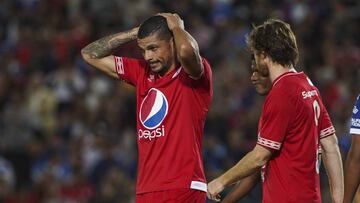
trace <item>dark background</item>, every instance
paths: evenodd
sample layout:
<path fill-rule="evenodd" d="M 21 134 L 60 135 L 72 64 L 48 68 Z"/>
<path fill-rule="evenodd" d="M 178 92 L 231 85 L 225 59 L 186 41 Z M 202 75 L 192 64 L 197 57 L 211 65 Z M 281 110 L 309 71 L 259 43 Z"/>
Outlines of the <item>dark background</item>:
<path fill-rule="evenodd" d="M 69 202 L 134 202 L 137 152 L 136 144 L 135 113 L 136 108 L 134 88 L 112 79 L 85 64 L 80 55 L 80 49 L 90 42 L 103 36 L 138 26 L 146 18 L 159 12 L 176 12 L 184 19 L 186 28 L 197 40 L 203 56 L 210 61 L 213 71 L 214 98 L 211 111 L 208 115 L 203 142 L 203 152 L 207 179 L 211 180 L 236 163 L 246 153 L 254 147 L 257 137 L 257 124 L 264 98 L 257 95 L 250 81 L 250 57 L 245 41 L 252 24 L 259 24 L 270 17 L 280 18 L 290 23 L 296 35 L 300 52 L 300 60 L 296 67 L 297 71 L 305 71 L 319 89 L 336 129 L 343 156 L 349 148 L 349 121 L 355 99 L 360 90 L 360 2 L 353 0 L 331 0 L 327 1 L 305 0 L 253 0 L 210 0 L 183 0 L 179 1 L 149 0 L 0 0 L 0 202 L 12 203 L 19 202 L 42 202 L 46 203 Z M 129 43 L 117 54 L 141 58 L 135 43 Z M 323 168 L 321 174 L 323 202 L 329 202 L 329 189 Z M 262 196 L 259 185 L 242 202 L 260 202 Z"/>

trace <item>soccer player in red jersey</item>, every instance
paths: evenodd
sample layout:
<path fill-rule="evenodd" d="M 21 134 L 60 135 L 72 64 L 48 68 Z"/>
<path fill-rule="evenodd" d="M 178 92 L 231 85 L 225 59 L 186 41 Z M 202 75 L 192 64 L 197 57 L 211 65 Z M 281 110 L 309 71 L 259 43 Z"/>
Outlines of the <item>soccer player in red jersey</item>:
<path fill-rule="evenodd" d="M 253 73 L 251 79 L 257 91 L 266 90 L 261 94 L 267 94 L 263 107 L 258 130 L 258 140 L 254 149 L 242 158 L 237 164 L 222 175 L 208 184 L 208 197 L 213 200 L 220 201 L 220 192 L 226 187 L 240 180 L 237 186 L 231 195 L 233 200 L 240 198 L 255 185 L 260 174 L 262 180 L 263 196 L 263 203 L 321 203 L 319 176 L 320 157 L 322 152 L 324 159 L 324 163 L 328 174 L 333 202 L 341 203 L 343 196 L 343 176 L 341 159 L 334 128 L 317 89 L 306 75 L 302 72 L 298 72 L 293 68 L 298 59 L 298 51 L 295 37 L 289 25 L 279 20 L 271 19 L 253 29 L 248 37 L 248 44 L 254 55 Z M 259 75 L 267 75 L 272 84 L 270 91 L 263 88 L 265 80 L 259 80 Z"/>
<path fill-rule="evenodd" d="M 151 17 L 145 21 L 137 28 L 102 38 L 86 46 L 82 51 L 82 55 L 86 62 L 115 78 L 122 80 L 136 87 L 137 107 L 137 140 L 139 157 L 138 162 L 138 173 L 136 191 L 136 203 L 147 202 L 205 202 L 207 188 L 202 161 L 201 149 L 204 123 L 212 98 L 212 73 L 209 63 L 200 56 L 197 42 L 184 28 L 183 20 L 176 14 L 162 13 Z M 136 40 L 143 52 L 144 60 L 115 56 L 111 55 L 115 49 L 132 40 Z"/>
<path fill-rule="evenodd" d="M 345 186 L 344 203 L 351 203 L 353 202 L 355 196 L 360 199 L 360 191 L 355 195 L 357 190 L 359 191 L 360 177 L 360 94 L 359 94 L 355 103 L 351 120 L 350 134 L 352 135 L 352 142 L 347 158 L 345 166 Z"/>

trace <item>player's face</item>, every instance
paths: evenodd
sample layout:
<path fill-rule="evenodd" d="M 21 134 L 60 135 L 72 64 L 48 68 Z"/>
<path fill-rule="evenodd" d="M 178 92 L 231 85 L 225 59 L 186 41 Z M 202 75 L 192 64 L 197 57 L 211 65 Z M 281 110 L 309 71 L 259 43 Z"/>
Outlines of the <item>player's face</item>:
<path fill-rule="evenodd" d="M 152 71 L 161 75 L 163 75 L 168 72 L 169 69 L 173 64 L 175 54 L 174 53 L 174 48 L 173 39 L 167 40 L 158 38 L 158 37 L 156 33 L 142 39 L 138 39 L 138 44 L 141 49 L 142 49 L 144 58 L 149 64 Z"/>
<path fill-rule="evenodd" d="M 267 64 L 259 57 L 255 55 L 253 61 L 252 59 L 252 63 L 251 67 L 252 71 L 251 80 L 254 85 L 257 92 L 261 95 L 267 95 L 271 89 L 272 88 L 272 84 L 269 75 L 269 70 Z"/>

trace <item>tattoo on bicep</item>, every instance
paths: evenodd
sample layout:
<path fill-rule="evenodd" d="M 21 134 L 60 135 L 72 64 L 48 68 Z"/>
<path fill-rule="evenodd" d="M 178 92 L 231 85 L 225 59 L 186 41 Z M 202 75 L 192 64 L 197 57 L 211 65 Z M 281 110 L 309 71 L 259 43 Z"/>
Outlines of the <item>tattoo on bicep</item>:
<path fill-rule="evenodd" d="M 117 38 L 116 39 L 117 35 L 115 34 L 116 35 L 112 35 L 104 37 L 86 46 L 83 50 L 84 53 L 89 54 L 91 58 L 95 59 L 96 58 L 101 58 L 110 55 L 114 49 L 118 48 L 121 45 L 131 40 L 129 37 Z M 128 31 L 122 34 L 128 35 Z"/>
<path fill-rule="evenodd" d="M 113 36 L 109 36 L 102 38 L 86 46 L 83 50 L 84 53 L 89 54 L 91 58 L 100 58 L 108 55 L 112 52 L 111 51 L 108 41 L 112 39 Z"/>

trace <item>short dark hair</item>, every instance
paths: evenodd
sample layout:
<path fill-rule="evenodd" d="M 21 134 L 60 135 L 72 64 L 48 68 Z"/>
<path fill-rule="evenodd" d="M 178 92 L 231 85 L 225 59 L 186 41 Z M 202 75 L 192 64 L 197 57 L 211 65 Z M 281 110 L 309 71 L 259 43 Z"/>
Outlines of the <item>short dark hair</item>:
<path fill-rule="evenodd" d="M 299 54 L 296 41 L 296 37 L 291 29 L 289 24 L 277 19 L 269 19 L 259 26 L 255 26 L 249 35 L 247 43 L 251 51 L 258 52 L 263 52 L 267 55 L 271 57 L 273 61 L 279 64 L 284 65 L 295 65 L 298 61 Z"/>
<path fill-rule="evenodd" d="M 168 27 L 166 18 L 162 16 L 152 16 L 143 22 L 140 26 L 137 36 L 140 39 L 142 39 L 156 33 L 160 39 L 170 39 L 172 36 L 172 34 Z"/>

